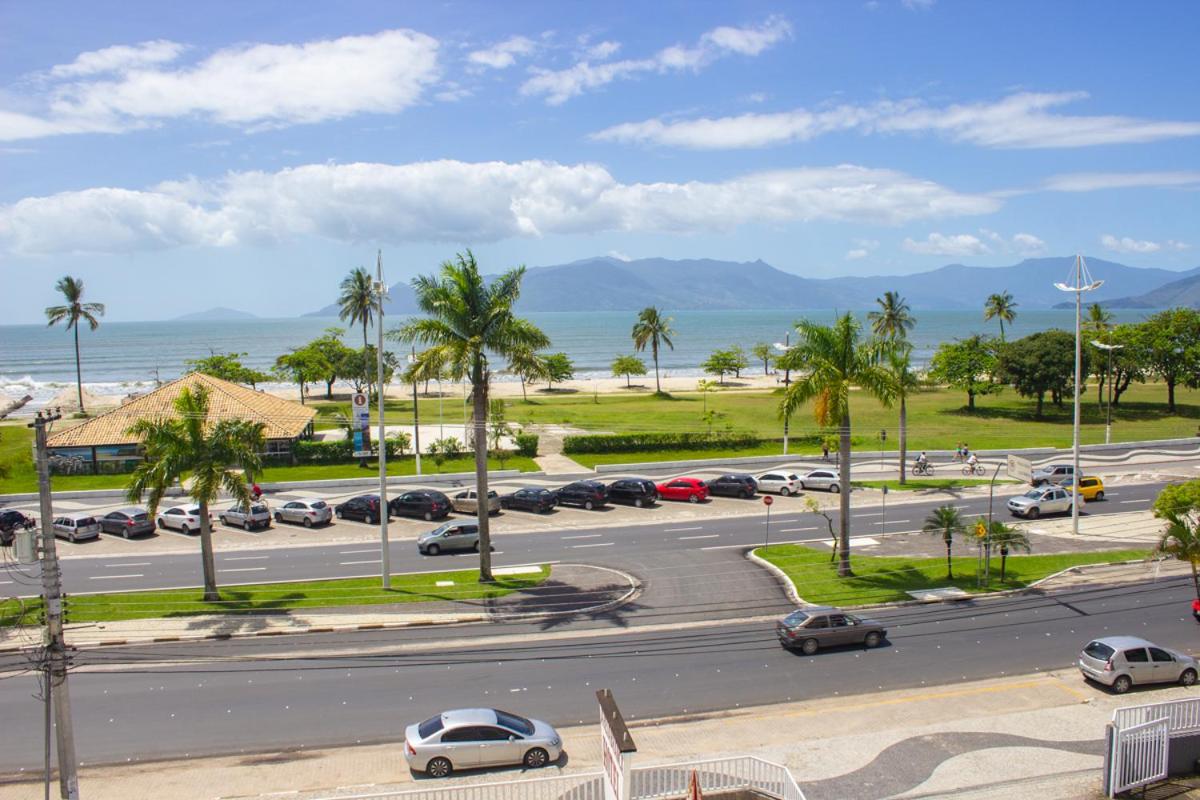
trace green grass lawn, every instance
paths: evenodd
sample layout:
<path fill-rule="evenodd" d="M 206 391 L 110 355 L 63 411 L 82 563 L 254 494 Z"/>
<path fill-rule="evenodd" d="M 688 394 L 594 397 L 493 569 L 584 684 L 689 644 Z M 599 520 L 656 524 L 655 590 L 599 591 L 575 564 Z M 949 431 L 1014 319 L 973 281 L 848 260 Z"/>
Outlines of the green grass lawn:
<path fill-rule="evenodd" d="M 221 588 L 221 602 L 207 604 L 201 600 L 202 589 L 189 589 L 88 595 L 72 593 L 67 602 L 67 622 L 96 622 L 218 614 L 275 612 L 298 609 L 416 603 L 502 597 L 515 591 L 540 584 L 550 576 L 550 566 L 544 565 L 536 575 L 500 576 L 493 584 L 480 584 L 478 570 L 462 570 L 431 573 L 393 575 L 391 590 L 380 589 L 380 578 L 371 578 L 251 585 Z M 23 617 L 18 601 L 11 599 L 0 602 L 0 626 L 39 624 L 41 601 L 27 601 Z M 438 581 L 454 581 L 454 587 L 438 587 Z"/>
<path fill-rule="evenodd" d="M 977 559 L 975 555 L 953 557 L 954 580 L 947 579 L 945 558 L 875 557 L 851 553 L 851 562 L 855 577 L 842 579 L 836 576 L 836 563 L 831 563 L 829 549 L 820 550 L 799 545 L 776 545 L 755 550 L 757 554 L 786 572 L 795 584 L 799 595 L 809 603 L 848 606 L 911 600 L 906 591 L 955 586 L 971 593 L 1019 588 L 1072 566 L 1140 559 L 1150 556 L 1149 550 L 1121 550 L 1043 555 L 1013 555 L 1008 557 L 1005 580 L 1000 580 L 1000 557 L 994 553 L 991 566 L 991 583 L 985 590 L 977 587 Z M 958 552 L 967 549 L 959 545 Z"/>

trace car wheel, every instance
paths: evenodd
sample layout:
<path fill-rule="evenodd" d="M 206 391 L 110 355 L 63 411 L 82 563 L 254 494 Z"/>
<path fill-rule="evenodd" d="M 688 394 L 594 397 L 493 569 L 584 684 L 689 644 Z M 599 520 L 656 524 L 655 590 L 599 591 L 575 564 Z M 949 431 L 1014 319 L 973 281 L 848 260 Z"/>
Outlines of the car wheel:
<path fill-rule="evenodd" d="M 814 654 L 818 651 L 819 647 L 817 640 L 813 638 L 810 638 L 803 641 L 800 648 L 803 653 L 810 656 Z"/>
<path fill-rule="evenodd" d="M 243 522 L 243 527 L 245 531 L 251 531 L 253 527 L 252 523 L 250 519 L 245 519 Z"/>
<path fill-rule="evenodd" d="M 830 485 L 829 491 L 833 494 L 837 494 L 840 493 L 840 488 L 838 484 L 835 483 Z"/>
<path fill-rule="evenodd" d="M 190 535 L 190 529 L 186 524 L 181 527 L 180 532 L 184 535 Z"/>
<path fill-rule="evenodd" d="M 219 522 L 223 525 L 228 525 L 227 519 L 223 516 L 219 516 L 218 518 Z"/>
<path fill-rule="evenodd" d="M 543 767 L 549 762 L 548 753 L 543 749 L 539 748 L 535 748 L 528 751 L 523 758 L 523 763 L 526 768 L 533 769 L 538 769 Z"/>
<path fill-rule="evenodd" d="M 76 543 L 76 538 L 74 533 L 70 533 L 68 536 L 68 541 L 73 544 Z"/>
<path fill-rule="evenodd" d="M 282 523 L 283 519 L 281 514 L 277 512 L 276 514 L 275 512 L 274 518 L 277 523 Z"/>
<path fill-rule="evenodd" d="M 341 509 L 335 509 L 335 515 L 338 519 L 342 519 L 344 517 L 343 512 Z"/>
<path fill-rule="evenodd" d="M 1036 520 L 1040 515 L 1040 509 L 1036 506 L 1028 509 L 1026 515 L 1028 519 L 1032 520 Z"/>
<path fill-rule="evenodd" d="M 1099 491 L 1094 495 L 1094 500 L 1099 501 L 1104 501 L 1104 491 Z"/>
<path fill-rule="evenodd" d="M 478 540 L 477 539 L 473 546 L 473 551 L 477 553 L 480 551 L 480 545 Z"/>
<path fill-rule="evenodd" d="M 160 530 L 165 530 L 167 526 L 164 519 L 157 520 L 157 525 Z"/>
<path fill-rule="evenodd" d="M 643 506 L 643 501 L 639 498 L 634 500 L 634 506 L 637 508 L 642 508 Z"/>
<path fill-rule="evenodd" d="M 306 528 L 311 528 L 313 525 L 312 519 L 305 517 L 302 524 Z"/>
<path fill-rule="evenodd" d="M 1127 675 L 1118 676 L 1112 685 L 1113 692 L 1117 694 L 1124 694 L 1128 692 L 1132 686 L 1132 681 Z"/>
<path fill-rule="evenodd" d="M 130 532 L 128 527 L 124 527 L 122 531 L 122 534 L 123 538 L 128 539 L 130 538 Z"/>
<path fill-rule="evenodd" d="M 366 514 L 364 517 L 364 522 L 369 525 L 372 525 L 376 523 L 375 517 L 371 514 Z"/>
<path fill-rule="evenodd" d="M 741 499 L 750 499 L 751 494 L 748 490 L 743 490 L 740 494 Z"/>
<path fill-rule="evenodd" d="M 438 544 L 433 544 L 426 547 L 426 552 L 428 555 L 435 556 L 440 553 L 440 548 Z"/>
<path fill-rule="evenodd" d="M 873 648 L 878 647 L 881 641 L 881 636 L 879 632 L 875 631 L 871 631 L 864 637 L 864 643 L 867 648 Z"/>
<path fill-rule="evenodd" d="M 699 503 L 700 499 L 698 495 L 693 493 L 688 496 L 688 502 L 694 504 Z"/>
<path fill-rule="evenodd" d="M 595 504 L 590 500 L 586 500 L 583 505 L 584 510 L 593 510 Z"/>
<path fill-rule="evenodd" d="M 785 486 L 779 490 L 779 494 L 783 497 L 788 497 L 791 493 L 789 488 Z"/>
<path fill-rule="evenodd" d="M 426 772 L 430 777 L 439 778 L 447 777 L 451 773 L 452 769 L 451 762 L 447 759 L 440 756 L 429 761 L 426 766 Z"/>
<path fill-rule="evenodd" d="M 1179 679 L 1179 683 L 1181 686 L 1188 687 L 1195 685 L 1197 678 L 1197 673 L 1195 669 L 1188 668 L 1184 670 Z"/>
<path fill-rule="evenodd" d="M 432 521 L 433 518 L 432 513 L 428 511 L 424 513 L 424 517 L 425 521 Z"/>

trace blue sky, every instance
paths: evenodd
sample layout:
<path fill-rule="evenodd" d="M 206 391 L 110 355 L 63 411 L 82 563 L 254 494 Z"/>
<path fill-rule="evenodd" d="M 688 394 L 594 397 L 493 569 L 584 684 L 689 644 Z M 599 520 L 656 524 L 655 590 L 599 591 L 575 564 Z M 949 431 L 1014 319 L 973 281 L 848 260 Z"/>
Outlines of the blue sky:
<path fill-rule="evenodd" d="M 330 302 L 342 275 L 382 251 L 389 281 L 408 279 L 469 246 L 488 270 L 559 263 L 593 256 L 756 259 L 811 277 L 919 272 L 952 262 L 1003 266 L 1033 255 L 1090 254 L 1133 265 L 1183 269 L 1200 265 L 1200 99 L 1192 48 L 1200 11 L 1193 3 L 871 1 L 816 3 L 394 3 L 390 2 L 0 3 L 0 268 L 11 322 L 37 322 L 63 273 L 84 278 L 91 299 L 107 302 L 110 320 L 159 319 L 220 304 L 271 316 L 307 312 Z"/>

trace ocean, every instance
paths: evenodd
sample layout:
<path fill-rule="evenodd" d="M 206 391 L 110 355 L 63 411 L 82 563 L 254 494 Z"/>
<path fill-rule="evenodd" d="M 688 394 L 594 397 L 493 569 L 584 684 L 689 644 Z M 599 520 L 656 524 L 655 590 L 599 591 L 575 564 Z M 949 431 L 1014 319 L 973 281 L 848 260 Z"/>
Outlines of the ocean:
<path fill-rule="evenodd" d="M 322 334 L 326 327 L 341 326 L 336 318 L 307 317 L 215 322 L 103 322 L 96 331 L 82 330 L 80 337 L 84 384 L 95 394 L 124 395 L 181 375 L 186 361 L 216 353 L 245 353 L 244 363 L 268 371 L 276 357 Z M 836 312 L 825 310 L 673 311 L 674 348 L 660 351 L 660 368 L 665 375 L 696 376 L 703 374 L 699 365 L 713 350 L 739 344 L 748 350 L 757 342 L 782 342 L 797 318 L 829 323 Z M 47 401 L 75 380 L 72 334 L 63 328 L 40 325 L 0 325 L 0 396 L 34 396 L 30 409 Z M 566 352 L 574 364 L 577 378 L 610 377 L 609 365 L 616 355 L 634 353 L 630 333 L 636 314 L 630 311 L 535 313 L 524 315 L 544 330 L 552 340 L 552 351 Z M 984 321 L 980 311 L 920 311 L 911 338 L 916 363 L 925 364 L 941 342 L 980 333 L 997 335 L 998 323 Z M 1013 339 L 1047 328 L 1073 329 L 1073 310 L 1020 310 L 1014 323 L 1006 326 L 1006 336 Z M 1115 322 L 1136 322 L 1153 313 L 1145 310 L 1113 310 Z M 361 329 L 348 329 L 345 339 L 352 348 L 361 342 Z M 385 327 L 392 328 L 400 318 L 386 320 Z M 650 369 L 649 351 L 642 355 Z M 865 327 L 866 311 L 858 313 Z M 750 364 L 752 373 L 762 365 Z"/>

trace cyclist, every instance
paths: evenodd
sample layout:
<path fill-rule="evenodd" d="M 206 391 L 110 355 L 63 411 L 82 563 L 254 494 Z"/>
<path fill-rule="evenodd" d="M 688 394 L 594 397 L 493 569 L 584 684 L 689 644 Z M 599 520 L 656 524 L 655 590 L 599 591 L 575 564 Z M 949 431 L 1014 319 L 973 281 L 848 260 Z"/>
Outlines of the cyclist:
<path fill-rule="evenodd" d="M 967 464 L 968 468 L 972 471 L 976 470 L 978 465 L 978 461 L 977 457 L 975 453 L 971 453 L 967 459 Z"/>
<path fill-rule="evenodd" d="M 925 451 L 921 451 L 920 455 L 915 459 L 914 467 L 916 471 L 924 471 L 928 466 L 928 459 Z"/>

